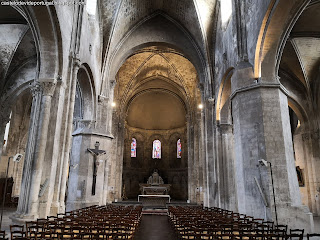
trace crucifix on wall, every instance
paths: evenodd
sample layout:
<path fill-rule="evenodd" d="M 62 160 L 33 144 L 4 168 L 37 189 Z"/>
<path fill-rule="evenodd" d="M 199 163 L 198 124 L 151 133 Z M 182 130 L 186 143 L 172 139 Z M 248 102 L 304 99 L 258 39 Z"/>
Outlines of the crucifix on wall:
<path fill-rule="evenodd" d="M 98 157 L 98 156 L 106 154 L 106 152 L 105 150 L 101 150 L 99 149 L 100 143 L 97 141 L 95 144 L 95 148 L 93 149 L 88 148 L 87 150 L 92 154 L 94 158 L 93 165 L 93 174 L 92 191 L 92 195 L 95 195 L 96 187 L 96 186 L 97 168 L 99 164 Z"/>

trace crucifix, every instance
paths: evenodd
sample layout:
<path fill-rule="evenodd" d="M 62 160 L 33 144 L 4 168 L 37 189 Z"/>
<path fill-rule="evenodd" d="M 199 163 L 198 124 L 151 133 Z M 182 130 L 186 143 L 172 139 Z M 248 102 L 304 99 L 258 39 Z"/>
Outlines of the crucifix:
<path fill-rule="evenodd" d="M 99 149 L 100 143 L 97 141 L 95 144 L 95 148 L 93 149 L 88 148 L 87 150 L 92 154 L 94 158 L 93 165 L 93 174 L 92 191 L 92 195 L 95 195 L 96 185 L 97 168 L 99 165 L 98 156 L 106 154 L 106 152 L 105 150 L 101 150 Z"/>

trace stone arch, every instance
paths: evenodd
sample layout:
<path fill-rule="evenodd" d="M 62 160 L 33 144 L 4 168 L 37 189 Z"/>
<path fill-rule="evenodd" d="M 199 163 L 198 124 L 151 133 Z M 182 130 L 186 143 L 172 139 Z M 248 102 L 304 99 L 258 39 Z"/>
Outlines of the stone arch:
<path fill-rule="evenodd" d="M 289 34 L 295 23 L 305 7 L 306 7 L 309 1 L 302 2 L 296 1 L 289 2 L 285 0 L 271 0 L 268 9 L 263 20 L 262 26 L 261 26 L 256 47 L 254 65 L 254 77 L 263 79 L 266 82 L 278 82 L 277 78 L 276 78 L 283 49 L 288 38 Z"/>
<path fill-rule="evenodd" d="M 221 120 L 221 113 L 222 109 L 228 100 L 230 105 L 230 100 L 229 98 L 232 92 L 231 87 L 231 78 L 233 74 L 234 70 L 234 68 L 230 67 L 223 76 L 219 89 L 216 108 L 216 120 L 219 121 Z"/>
<path fill-rule="evenodd" d="M 83 110 L 83 119 L 85 120 L 89 120 L 94 121 L 96 118 L 96 91 L 95 87 L 92 73 L 90 67 L 86 64 L 82 64 L 78 71 L 77 78 L 80 87 L 83 100 L 87 104 L 83 105 L 83 106 L 82 112 Z"/>
<path fill-rule="evenodd" d="M 171 47 L 181 54 L 189 59 L 196 68 L 200 79 L 204 83 L 207 76 L 204 57 L 199 47 L 193 39 L 188 31 L 182 27 L 182 25 L 161 11 L 157 11 L 143 19 L 130 31 L 125 36 L 116 47 L 114 51 L 107 61 L 105 62 L 103 71 L 104 79 L 111 80 L 115 79 L 116 74 L 126 59 L 140 49 L 150 46 L 164 46 Z M 147 39 L 145 36 L 139 36 L 139 31 L 144 31 L 154 24 L 158 26 L 157 32 L 153 32 Z M 175 31 L 175 38 L 171 38 L 168 29 L 171 31 Z M 184 50 L 180 50 L 181 43 L 184 43 Z M 107 75 L 108 71 L 111 74 Z M 161 22 L 165 24 L 156 23 Z M 167 27 L 168 24 L 171 27 Z"/>
<path fill-rule="evenodd" d="M 143 163 L 144 157 L 144 148 L 145 140 L 144 142 L 145 137 L 140 132 L 136 132 L 131 136 L 135 138 L 137 142 L 137 146 L 136 151 L 137 151 L 137 155 L 136 159 L 133 159 L 131 158 L 132 163 L 135 163 L 133 162 L 134 160 L 136 165 L 137 163 L 137 167 L 140 167 L 144 165 L 144 161 Z"/>
<path fill-rule="evenodd" d="M 289 97 L 288 98 L 288 105 L 294 112 L 297 116 L 300 122 L 302 128 L 308 128 L 308 118 L 305 109 L 298 103 L 293 99 Z"/>
<path fill-rule="evenodd" d="M 54 6 L 38 6 L 35 8 L 24 8 L 14 7 L 27 21 L 32 31 L 35 40 L 37 51 L 38 64 L 37 69 L 37 78 L 41 81 L 53 81 L 59 76 L 61 76 L 62 66 L 62 46 L 60 26 L 59 26 L 57 14 Z"/>
<path fill-rule="evenodd" d="M 177 168 L 181 167 L 181 163 L 182 159 L 178 159 L 177 156 L 177 140 L 180 139 L 181 139 L 182 147 L 182 154 L 183 154 L 185 145 L 184 142 L 184 136 L 183 136 L 177 132 L 175 132 L 171 134 L 169 138 L 169 157 L 168 155 L 169 161 L 169 166 L 173 168 Z"/>
<path fill-rule="evenodd" d="M 32 96 L 29 90 L 27 88 L 19 94 L 19 95 L 15 97 L 9 109 L 11 113 L 10 120 L 7 125 L 8 129 L 6 142 L 1 156 L 2 166 L 8 166 L 2 161 L 6 161 L 9 157 L 13 156 L 18 153 L 24 155 L 19 163 L 10 163 L 9 172 L 9 177 L 13 177 L 12 197 L 19 197 L 21 185 L 25 155 L 26 155 L 27 140 L 29 133 L 29 129 L 31 114 Z M 3 169 L 0 170 L 3 172 Z"/>

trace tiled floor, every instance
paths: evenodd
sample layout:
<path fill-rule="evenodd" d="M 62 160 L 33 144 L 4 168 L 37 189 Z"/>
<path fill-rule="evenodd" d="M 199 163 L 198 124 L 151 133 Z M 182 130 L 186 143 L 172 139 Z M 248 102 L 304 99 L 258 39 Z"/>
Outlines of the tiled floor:
<path fill-rule="evenodd" d="M 176 240 L 175 234 L 174 231 L 169 222 L 168 216 L 158 215 L 143 215 L 141 221 L 141 223 L 138 229 L 134 239 L 137 240 Z"/>

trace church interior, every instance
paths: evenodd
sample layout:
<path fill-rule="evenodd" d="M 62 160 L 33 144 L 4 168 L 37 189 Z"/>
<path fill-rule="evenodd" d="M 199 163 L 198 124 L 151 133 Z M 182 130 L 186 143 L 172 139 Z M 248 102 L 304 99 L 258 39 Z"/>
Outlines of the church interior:
<path fill-rule="evenodd" d="M 10 239 L 102 239 L 244 239 L 286 239 L 290 236 L 310 238 L 320 231 L 320 0 L 143 0 L 5 1 L 0 4 L 0 138 L 3 143 L 0 147 L 0 199 L 1 207 L 0 240 L 11 232 Z"/>

